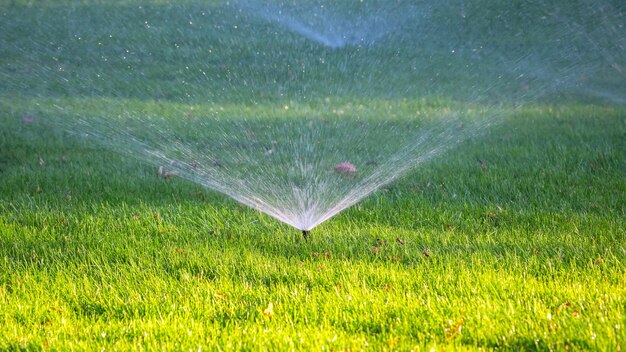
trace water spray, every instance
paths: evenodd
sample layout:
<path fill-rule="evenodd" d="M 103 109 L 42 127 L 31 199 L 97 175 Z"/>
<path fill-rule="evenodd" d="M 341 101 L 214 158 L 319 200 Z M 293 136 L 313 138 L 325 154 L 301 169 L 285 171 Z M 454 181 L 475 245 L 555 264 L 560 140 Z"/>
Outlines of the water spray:
<path fill-rule="evenodd" d="M 32 75 L 37 91 L 15 73 L 0 90 L 0 105 L 9 107 L 7 111 L 24 110 L 23 125 L 44 120 L 53 128 L 152 165 L 164 179 L 174 175 L 220 193 L 298 229 L 307 242 L 312 229 L 386 185 L 468 140 L 473 140 L 520 109 L 557 98 L 594 97 L 623 105 L 626 89 L 623 11 L 604 0 L 584 0 L 571 5 L 533 2 L 524 5 L 528 11 L 510 11 L 504 2 L 487 11 L 481 4 L 456 0 L 449 2 L 426 1 L 418 10 L 411 0 L 394 2 L 374 1 L 369 5 L 345 5 L 325 0 L 315 0 L 311 6 L 295 1 L 234 0 L 238 9 L 217 6 L 211 18 L 197 18 L 188 30 L 178 31 L 165 25 L 193 23 L 187 19 L 197 10 L 169 2 L 167 15 L 178 19 L 163 23 L 163 31 L 143 31 L 115 45 L 70 40 L 61 34 L 53 40 L 98 68 L 105 76 L 95 81 L 92 74 L 80 75 L 61 68 L 76 65 L 69 54 L 59 59 L 59 70 L 48 70 L 49 57 L 34 55 L 19 59 L 16 72 L 39 72 Z M 180 63 L 171 67 L 177 79 L 162 74 L 148 79 L 145 68 L 130 66 L 128 61 L 140 62 L 143 52 L 154 52 L 163 63 Z M 14 41 L 0 37 L 0 46 L 14 49 L 17 56 L 31 52 L 19 41 Z M 200 26 L 210 27 L 216 20 L 240 30 L 199 31 Z M 483 30 L 492 17 L 507 14 L 493 30 Z M 52 41 L 47 35 L 31 40 L 45 48 Z M 108 37 L 126 38 L 130 32 L 120 27 Z M 120 47 L 137 47 L 136 51 L 120 56 Z M 155 89 L 138 90 L 134 82 L 144 82 Z M 153 21 L 161 21 L 162 15 L 155 9 Z M 159 44 L 177 42 L 176 50 Z M 102 36 L 96 27 L 88 37 Z M 208 74 L 224 70 L 228 76 Z M 172 97 L 164 100 L 164 86 Z M 75 23 L 71 15 L 62 22 Z M 509 27 L 520 22 L 525 27 Z"/>

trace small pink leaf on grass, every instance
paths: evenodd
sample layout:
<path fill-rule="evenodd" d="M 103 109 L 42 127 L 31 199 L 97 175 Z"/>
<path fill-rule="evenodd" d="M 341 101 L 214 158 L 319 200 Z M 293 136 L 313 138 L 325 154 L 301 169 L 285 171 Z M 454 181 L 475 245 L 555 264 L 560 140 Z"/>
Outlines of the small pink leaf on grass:
<path fill-rule="evenodd" d="M 344 162 L 337 164 L 334 168 L 335 172 L 346 175 L 351 175 L 357 172 L 356 168 L 352 163 L 348 162 Z"/>
<path fill-rule="evenodd" d="M 29 114 L 22 116 L 22 122 L 25 124 L 30 124 L 32 123 L 34 119 L 32 115 L 27 115 Z"/>

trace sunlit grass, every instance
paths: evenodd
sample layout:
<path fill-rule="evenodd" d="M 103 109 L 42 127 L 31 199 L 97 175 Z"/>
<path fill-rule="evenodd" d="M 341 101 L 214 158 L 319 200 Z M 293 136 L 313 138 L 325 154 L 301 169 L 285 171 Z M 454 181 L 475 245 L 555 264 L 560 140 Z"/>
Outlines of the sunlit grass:
<path fill-rule="evenodd" d="M 193 27 L 157 34 L 139 30 L 145 17 L 166 17 L 160 4 L 139 11 L 99 12 L 119 5 L 125 10 L 138 5 L 125 2 L 46 3 L 28 8 L 26 1 L 0 2 L 4 14 L 0 73 L 4 84 L 0 89 L 0 349 L 99 350 L 103 349 L 236 350 L 409 350 L 413 349 L 614 350 L 626 348 L 626 110 L 621 105 L 602 105 L 598 100 L 534 99 L 523 105 L 474 97 L 459 81 L 491 78 L 489 70 L 473 67 L 465 73 L 435 65 L 445 78 L 421 87 L 400 69 L 411 53 L 388 60 L 385 46 L 364 54 L 327 51 L 288 36 L 277 51 L 255 59 L 249 55 L 265 44 L 262 35 L 271 29 L 261 26 L 250 47 L 236 41 L 237 36 L 219 26 L 202 34 L 215 55 L 205 59 L 199 46 L 185 46 L 191 66 L 211 69 L 212 78 L 203 78 L 172 63 L 185 56 L 168 45 L 180 38 L 188 44 L 201 42 Z M 256 117 L 285 120 L 315 116 L 358 116 L 369 119 L 407 121 L 449 115 L 504 117 L 504 122 L 391 184 L 315 229 L 306 243 L 299 232 L 271 218 L 178 177 L 165 179 L 155 166 L 113 152 L 109 146 L 67 136 L 56 123 L 79 117 L 119 118 L 151 115 L 175 119 L 193 116 Z M 198 17 L 204 9 L 214 24 L 223 24 L 233 9 L 196 3 L 171 7 L 170 20 L 188 22 L 186 6 Z M 292 78 L 287 70 L 261 65 L 286 58 L 312 65 L 304 76 Z M 356 60 L 356 69 L 332 77 L 336 67 L 322 65 L 320 60 Z M 376 68 L 372 86 L 356 87 L 350 76 Z M 140 44 L 129 58 L 136 70 L 129 70 L 120 43 Z M 103 49 L 95 49 L 104 32 L 116 34 Z M 242 59 L 229 68 L 222 64 L 234 56 Z M 141 62 L 139 55 L 152 50 L 155 55 Z M 305 99 L 301 82 L 311 82 Z M 248 87 L 238 84 L 250 72 Z M 180 83 L 180 78 L 191 79 L 191 86 Z M 220 51 L 235 46 L 240 52 Z M 90 27 L 88 19 L 101 19 Z M 103 65 L 102 54 L 112 60 Z M 385 91 L 395 81 L 395 90 Z"/>

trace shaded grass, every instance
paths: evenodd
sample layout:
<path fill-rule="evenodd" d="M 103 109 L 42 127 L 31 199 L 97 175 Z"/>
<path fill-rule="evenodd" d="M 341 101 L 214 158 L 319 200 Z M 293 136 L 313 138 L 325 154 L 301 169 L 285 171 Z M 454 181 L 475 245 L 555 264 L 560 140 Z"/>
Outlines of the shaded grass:
<path fill-rule="evenodd" d="M 226 25 L 234 18 L 235 10 L 216 4 L 168 6 L 171 2 L 149 3 L 143 8 L 127 2 L 43 3 L 31 8 L 18 1 L 2 3 L 1 39 L 0 74 L 7 84 L 0 87 L 0 349 L 120 349 L 221 350 L 242 349 L 418 350 L 422 349 L 613 350 L 626 347 L 626 111 L 619 105 L 603 105 L 589 98 L 575 102 L 562 95 L 517 107 L 498 107 L 510 118 L 483 136 L 420 168 L 315 229 L 309 242 L 302 241 L 298 232 L 270 218 L 181 179 L 157 177 L 156 169 L 80 139 L 70 139 L 41 123 L 64 109 L 70 116 L 148 114 L 177 118 L 188 112 L 235 116 L 258 114 L 284 119 L 321 113 L 335 116 L 343 113 L 400 120 L 456 110 L 480 112 L 484 100 L 466 87 L 488 87 L 495 75 L 488 65 L 498 59 L 466 56 L 451 60 L 447 44 L 464 42 L 463 33 L 434 34 L 458 20 L 443 21 L 430 34 L 435 51 L 407 50 L 393 55 L 393 44 L 331 52 L 255 20 L 240 28 L 251 41 L 245 42 Z M 457 26 L 459 32 L 473 27 L 475 40 L 498 32 L 506 20 L 493 24 Z M 505 47 L 542 40 L 544 27 L 538 27 L 526 37 L 499 37 Z M 521 11 L 518 2 L 490 7 L 490 12 Z M 172 25 L 186 23 L 211 23 L 211 31 L 187 25 L 171 32 Z M 256 51 L 278 36 L 275 51 Z M 208 79 L 184 68 L 206 69 Z M 485 2 L 475 2 L 468 11 L 475 14 Z M 25 113 L 34 116 L 32 125 L 21 121 Z M 205 9 L 209 20 L 197 22 Z M 305 74 L 292 68 L 307 65 Z M 146 29 L 145 17 L 156 24 Z M 305 98 L 302 83 L 310 83 Z M 541 19 L 539 10 L 531 23 Z"/>

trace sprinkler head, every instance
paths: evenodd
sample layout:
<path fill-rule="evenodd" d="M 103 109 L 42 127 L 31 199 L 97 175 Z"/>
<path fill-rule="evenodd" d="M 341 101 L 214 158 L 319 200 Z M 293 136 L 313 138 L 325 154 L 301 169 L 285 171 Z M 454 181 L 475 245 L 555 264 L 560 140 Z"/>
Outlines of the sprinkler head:
<path fill-rule="evenodd" d="M 302 230 L 302 234 L 305 241 L 308 241 L 308 237 L 310 236 L 310 231 L 308 230 Z"/>

